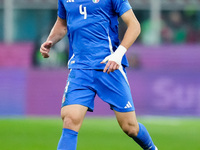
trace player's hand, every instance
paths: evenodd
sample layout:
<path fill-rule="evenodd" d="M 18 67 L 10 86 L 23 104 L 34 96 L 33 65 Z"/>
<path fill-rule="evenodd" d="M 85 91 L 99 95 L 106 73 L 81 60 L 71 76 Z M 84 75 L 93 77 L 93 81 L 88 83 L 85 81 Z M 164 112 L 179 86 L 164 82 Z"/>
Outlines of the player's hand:
<path fill-rule="evenodd" d="M 106 71 L 109 75 L 110 72 L 114 72 L 116 70 L 120 68 L 118 67 L 122 64 L 118 64 L 117 61 L 116 59 L 115 61 L 115 56 L 113 59 L 113 55 L 114 53 L 110 55 L 105 58 L 101 63 L 102 64 L 107 62 L 107 63 L 103 71 L 105 73 Z"/>
<path fill-rule="evenodd" d="M 53 42 L 51 41 L 47 41 L 43 43 L 40 48 L 40 53 L 42 54 L 43 58 L 48 58 L 49 57 L 49 53 L 52 46 L 53 46 Z"/>
<path fill-rule="evenodd" d="M 105 58 L 101 63 L 102 64 L 108 62 L 105 67 L 103 71 L 105 73 L 106 71 L 109 75 L 110 72 L 114 72 L 115 70 L 119 69 L 119 68 L 121 64 L 122 59 L 127 50 L 124 46 L 120 45 L 115 52 Z"/>

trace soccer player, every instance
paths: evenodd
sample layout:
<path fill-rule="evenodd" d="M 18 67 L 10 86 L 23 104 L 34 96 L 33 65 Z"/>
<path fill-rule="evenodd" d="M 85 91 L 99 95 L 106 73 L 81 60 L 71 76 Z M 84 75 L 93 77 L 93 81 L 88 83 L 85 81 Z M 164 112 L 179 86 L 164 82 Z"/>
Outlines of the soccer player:
<path fill-rule="evenodd" d="M 94 98 L 96 94 L 104 101 L 109 104 L 111 109 L 114 111 L 119 124 L 123 131 L 136 142 L 145 150 L 157 150 L 146 128 L 142 124 L 137 122 L 135 111 L 130 89 L 125 70 L 125 68 L 128 64 L 125 54 L 127 50 L 134 42 L 140 33 L 140 25 L 133 12 L 128 0 L 58 0 L 58 18 L 47 39 L 41 46 L 40 51 L 44 58 L 48 58 L 51 47 L 64 37 L 66 34 L 68 35 L 70 52 L 73 54 L 69 60 L 68 65 L 70 72 L 68 76 L 67 84 L 64 93 L 61 112 L 61 116 L 63 120 L 63 129 L 57 150 L 76 150 L 78 133 L 87 111 L 93 111 L 94 107 Z M 121 43 L 118 38 L 118 16 L 127 24 L 127 29 Z"/>

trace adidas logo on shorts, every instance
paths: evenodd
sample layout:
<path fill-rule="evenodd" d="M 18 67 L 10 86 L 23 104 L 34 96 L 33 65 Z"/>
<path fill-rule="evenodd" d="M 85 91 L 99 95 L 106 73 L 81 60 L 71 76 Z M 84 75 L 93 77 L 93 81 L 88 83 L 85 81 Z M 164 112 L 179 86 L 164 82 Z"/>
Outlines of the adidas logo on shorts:
<path fill-rule="evenodd" d="M 124 108 L 127 109 L 127 108 L 131 108 L 132 106 L 130 102 L 128 100 L 128 102 Z"/>

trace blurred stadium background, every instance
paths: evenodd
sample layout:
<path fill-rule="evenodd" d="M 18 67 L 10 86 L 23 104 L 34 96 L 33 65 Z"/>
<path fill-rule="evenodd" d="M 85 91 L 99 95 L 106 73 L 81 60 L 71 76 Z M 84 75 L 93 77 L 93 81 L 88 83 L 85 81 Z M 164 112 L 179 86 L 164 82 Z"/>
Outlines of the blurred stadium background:
<path fill-rule="evenodd" d="M 130 65 L 127 72 L 133 96 L 137 114 L 140 120 L 146 124 L 159 147 L 164 150 L 181 149 L 190 149 L 199 150 L 200 148 L 200 109 L 200 0 L 129 0 L 137 17 L 141 24 L 142 32 L 140 36 L 134 44 L 129 50 L 127 55 Z M 57 0 L 0 0 L 0 111 L 0 149 L 4 150 L 17 149 L 23 150 L 24 149 L 55 149 L 60 135 L 59 131 L 63 127 L 59 118 L 61 101 L 68 73 L 67 67 L 68 51 L 68 41 L 66 37 L 56 45 L 52 50 L 49 59 L 43 59 L 39 52 L 40 45 L 45 41 L 57 17 Z M 118 129 L 116 121 L 113 118 L 114 114 L 109 108 L 109 106 L 103 102 L 97 97 L 95 101 L 95 109 L 93 113 L 88 113 L 87 118 L 83 127 L 82 136 L 85 141 L 80 138 L 79 149 L 116 149 L 120 150 L 124 149 L 140 149 L 136 145 L 127 143 L 122 143 L 123 140 L 115 141 L 111 141 L 117 143 L 121 142 L 121 146 L 115 147 L 110 146 L 110 142 L 105 144 L 105 137 L 109 137 L 111 133 L 124 139 L 123 134 L 118 134 Z M 108 148 L 101 147 L 97 141 L 93 141 L 97 147 L 91 147 L 85 143 L 91 140 L 92 132 L 94 132 L 103 139 L 100 143 Z M 116 132 L 112 132 L 108 129 L 104 131 L 100 130 L 98 134 L 96 129 L 107 126 L 103 123 L 108 123 L 108 128 L 117 128 Z M 121 23 L 119 28 L 120 40 L 126 28 L 125 24 Z M 86 134 L 91 134 L 91 136 L 83 137 Z M 26 141 L 26 145 L 20 141 Z M 87 127 L 92 130 L 87 131 Z M 48 145 L 44 140 L 48 140 Z M 98 119 L 94 118 L 102 117 Z"/>

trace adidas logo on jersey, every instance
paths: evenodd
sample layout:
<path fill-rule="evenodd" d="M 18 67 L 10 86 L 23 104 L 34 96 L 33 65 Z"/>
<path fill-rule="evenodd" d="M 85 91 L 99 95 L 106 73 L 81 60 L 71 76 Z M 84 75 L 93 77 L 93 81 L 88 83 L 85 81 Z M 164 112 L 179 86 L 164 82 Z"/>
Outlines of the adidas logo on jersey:
<path fill-rule="evenodd" d="M 74 0 L 67 0 L 66 2 L 68 3 L 69 2 L 74 2 Z"/>
<path fill-rule="evenodd" d="M 132 106 L 130 102 L 128 100 L 128 102 L 124 108 L 127 109 L 127 108 L 131 108 Z"/>

